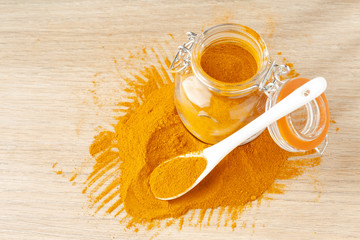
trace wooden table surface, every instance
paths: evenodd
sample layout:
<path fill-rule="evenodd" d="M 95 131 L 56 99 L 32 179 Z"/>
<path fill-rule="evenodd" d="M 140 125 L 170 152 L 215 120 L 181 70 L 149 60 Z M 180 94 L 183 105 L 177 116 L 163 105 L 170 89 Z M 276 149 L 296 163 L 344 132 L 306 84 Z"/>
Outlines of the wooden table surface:
<path fill-rule="evenodd" d="M 0 239 L 149 239 L 260 239 L 353 239 L 360 238 L 360 87 L 360 1 L 208 1 L 89 1 L 85 0 L 73 1 L 11 1 L 1 0 L 0 5 L 0 172 Z M 114 122 L 111 106 L 122 97 L 116 94 L 116 87 L 120 84 L 114 66 L 114 58 L 118 59 L 122 71 L 126 71 L 124 59 L 133 51 L 169 42 L 166 51 L 171 57 L 175 52 L 176 46 L 185 41 L 185 31 L 201 32 L 204 28 L 223 22 L 234 22 L 249 26 L 261 33 L 268 45 L 271 55 L 280 62 L 284 56 L 303 77 L 324 76 L 328 81 L 327 95 L 333 121 L 329 130 L 330 143 L 321 164 L 315 170 L 292 181 L 286 193 L 265 204 L 247 209 L 241 219 L 247 222 L 247 226 L 233 230 L 229 227 L 216 228 L 216 223 L 203 228 L 186 226 L 180 232 L 175 225 L 157 232 L 141 230 L 137 233 L 124 230 L 124 226 L 111 216 L 100 214 L 93 215 L 86 206 L 87 196 L 81 193 L 81 181 L 93 164 L 89 159 L 88 148 L 100 126 L 106 129 Z M 94 79 L 103 83 L 99 95 L 102 102 L 95 104 L 93 100 Z M 69 180 L 73 173 L 82 169 L 78 184 L 72 185 Z M 99 81 L 96 74 L 103 76 Z"/>

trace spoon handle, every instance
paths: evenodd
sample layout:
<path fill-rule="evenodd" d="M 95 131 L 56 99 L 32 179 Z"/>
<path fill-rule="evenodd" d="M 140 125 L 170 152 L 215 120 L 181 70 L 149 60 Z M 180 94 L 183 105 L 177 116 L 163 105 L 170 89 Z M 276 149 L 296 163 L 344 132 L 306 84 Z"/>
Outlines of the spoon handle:
<path fill-rule="evenodd" d="M 204 154 L 207 159 L 209 164 L 214 164 L 215 167 L 226 155 L 243 142 L 258 132 L 279 119 L 301 107 L 321 95 L 325 90 L 327 86 L 327 83 L 325 79 L 321 77 L 317 77 L 306 83 L 294 91 L 282 100 L 267 111 L 251 122 L 239 130 L 220 142 L 204 150 Z"/>

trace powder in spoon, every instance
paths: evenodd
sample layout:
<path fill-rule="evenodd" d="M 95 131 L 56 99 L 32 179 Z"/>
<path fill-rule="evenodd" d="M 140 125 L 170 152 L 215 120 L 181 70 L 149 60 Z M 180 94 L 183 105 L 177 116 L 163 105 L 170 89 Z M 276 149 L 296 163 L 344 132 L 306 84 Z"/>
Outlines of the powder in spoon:
<path fill-rule="evenodd" d="M 176 196 L 184 192 L 192 186 L 205 169 L 207 164 L 206 158 L 198 157 L 180 157 L 168 161 L 155 168 L 150 177 L 150 186 L 153 193 L 157 198 L 171 198 Z"/>

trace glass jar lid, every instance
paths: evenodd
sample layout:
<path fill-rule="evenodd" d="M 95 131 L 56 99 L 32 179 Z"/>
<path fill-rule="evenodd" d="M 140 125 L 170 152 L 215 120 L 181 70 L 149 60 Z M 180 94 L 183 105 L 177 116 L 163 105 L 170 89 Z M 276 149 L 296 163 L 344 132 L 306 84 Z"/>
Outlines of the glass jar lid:
<path fill-rule="evenodd" d="M 276 143 L 285 150 L 293 152 L 306 151 L 315 149 L 320 152 L 317 148 L 324 140 L 326 138 L 330 121 L 330 117 L 328 103 L 324 93 L 319 97 L 293 112 L 280 119 L 276 122 L 270 125 L 268 128 L 270 134 Z M 297 78 L 295 79 L 289 80 L 282 82 L 278 89 L 270 95 L 267 101 L 266 108 L 267 110 L 275 104 L 283 99 L 295 90 L 310 80 L 305 78 Z"/>

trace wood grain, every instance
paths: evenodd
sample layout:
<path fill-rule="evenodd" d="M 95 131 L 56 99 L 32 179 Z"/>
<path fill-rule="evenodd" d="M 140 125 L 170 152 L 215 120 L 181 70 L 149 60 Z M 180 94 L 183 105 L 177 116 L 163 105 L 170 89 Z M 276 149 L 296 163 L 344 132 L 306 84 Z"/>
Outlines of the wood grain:
<path fill-rule="evenodd" d="M 65 1 L 4 1 L 0 2 L 0 130 L 0 239 L 113 239 L 147 239 L 153 236 L 157 239 L 360 239 L 360 163 L 359 159 L 360 149 L 360 82 L 360 1 L 355 1 L 244 1 Z M 273 201 L 250 208 L 243 213 L 242 220 L 247 223 L 246 227 L 234 229 L 221 227 L 217 228 L 215 223 L 202 228 L 185 225 L 182 231 L 178 231 L 175 225 L 157 233 L 144 231 L 137 233 L 126 231 L 120 223 L 111 217 L 100 215 L 91 216 L 86 207 L 87 197 L 81 193 L 81 184 L 72 185 L 69 181 L 75 166 L 86 170 L 93 163 L 84 161 L 88 156 L 88 147 L 99 125 L 107 127 L 114 121 L 110 108 L 116 99 L 120 99 L 113 87 L 118 85 L 113 58 L 119 59 L 119 66 L 127 64 L 122 60 L 133 50 L 138 50 L 145 46 L 160 45 L 167 40 L 170 50 L 165 50 L 170 56 L 185 39 L 184 32 L 189 31 L 199 32 L 210 25 L 229 21 L 243 24 L 255 29 L 265 38 L 272 56 L 280 61 L 285 57 L 294 64 L 295 70 L 305 77 L 324 76 L 329 84 L 327 92 L 332 118 L 337 123 L 332 123 L 329 130 L 330 144 L 321 164 L 316 170 L 292 181 L 286 194 L 275 196 Z M 106 90 L 114 95 L 97 106 L 88 90 L 93 87 L 94 74 L 100 74 Z M 79 176 L 79 182 L 86 176 Z M 61 170 L 61 174 L 54 173 Z"/>

